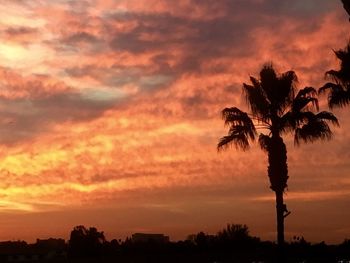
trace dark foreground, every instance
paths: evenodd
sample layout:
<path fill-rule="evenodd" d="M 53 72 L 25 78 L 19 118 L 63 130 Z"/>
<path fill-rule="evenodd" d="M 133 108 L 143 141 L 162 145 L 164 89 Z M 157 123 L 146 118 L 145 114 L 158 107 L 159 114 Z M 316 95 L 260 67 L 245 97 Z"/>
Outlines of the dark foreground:
<path fill-rule="evenodd" d="M 0 262 L 36 262 L 59 263 L 68 262 L 77 263 L 110 262 L 131 263 L 146 262 L 159 263 L 169 262 L 184 263 L 189 262 L 218 263 L 287 262 L 300 262 L 350 263 L 350 240 L 346 240 L 340 245 L 328 245 L 323 242 L 316 244 L 312 244 L 297 236 L 290 242 L 286 244 L 282 252 L 273 242 L 263 241 L 256 237 L 250 236 L 247 227 L 243 225 L 229 225 L 215 235 L 209 235 L 202 232 L 189 236 L 185 241 L 171 242 L 162 235 L 137 234 L 123 241 L 114 239 L 110 241 L 105 240 L 103 232 L 99 232 L 96 228 L 86 228 L 82 226 L 75 227 L 72 231 L 68 243 L 61 239 L 37 240 L 36 244 L 28 244 L 22 241 L 0 243 Z"/>

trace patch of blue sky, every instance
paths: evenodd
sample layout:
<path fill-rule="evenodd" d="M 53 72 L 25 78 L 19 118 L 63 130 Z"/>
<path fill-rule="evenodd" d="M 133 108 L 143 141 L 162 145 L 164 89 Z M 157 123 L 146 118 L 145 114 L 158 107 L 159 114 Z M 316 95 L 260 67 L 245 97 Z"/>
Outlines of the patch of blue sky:
<path fill-rule="evenodd" d="M 92 100 L 105 101 L 112 101 L 122 99 L 126 97 L 127 95 L 126 93 L 118 89 L 108 88 L 90 88 L 92 89 L 87 89 L 81 90 L 81 94 L 84 99 Z"/>
<path fill-rule="evenodd" d="M 169 83 L 173 80 L 173 76 L 160 74 L 158 75 L 153 75 L 149 76 L 141 77 L 139 81 L 139 85 L 144 89 L 149 89 L 165 87 L 169 85 Z"/>

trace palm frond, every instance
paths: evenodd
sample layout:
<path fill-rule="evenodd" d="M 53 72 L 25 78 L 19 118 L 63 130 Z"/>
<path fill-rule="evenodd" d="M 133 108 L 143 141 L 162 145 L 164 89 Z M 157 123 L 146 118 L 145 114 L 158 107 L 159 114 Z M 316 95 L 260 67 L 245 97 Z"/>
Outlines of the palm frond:
<path fill-rule="evenodd" d="M 342 63 L 347 62 L 350 58 L 350 43 L 348 43 L 346 47 L 344 49 L 340 49 L 335 51 L 334 52 L 336 56 Z"/>
<path fill-rule="evenodd" d="M 297 77 L 294 71 L 288 71 L 282 74 L 278 75 L 271 64 L 266 64 L 263 68 L 260 73 L 261 82 L 261 86 L 269 101 L 270 102 L 271 112 L 282 113 L 294 98 L 295 84 L 297 81 Z"/>
<path fill-rule="evenodd" d="M 232 144 L 233 144 L 238 148 L 240 148 L 244 150 L 248 149 L 249 145 L 249 140 L 255 140 L 256 130 L 253 122 L 248 115 L 248 114 L 235 107 L 230 108 L 225 108 L 222 112 L 222 116 L 225 122 L 225 125 L 228 125 L 229 127 L 228 135 L 221 138 L 217 146 L 218 150 L 225 148 Z"/>
<path fill-rule="evenodd" d="M 328 104 L 330 108 L 337 107 L 344 107 L 350 103 L 350 41 L 345 48 L 335 51 L 334 52 L 336 56 L 340 61 L 340 70 L 330 70 L 326 72 L 326 76 L 331 78 L 334 83 L 327 83 L 322 87 L 319 90 L 321 93 L 329 89 L 328 100 Z"/>
<path fill-rule="evenodd" d="M 330 92 L 328 94 L 328 104 L 329 108 L 339 107 L 343 107 L 349 104 L 350 102 L 350 89 L 344 89 L 343 85 L 329 82 L 324 85 L 319 89 L 319 93 L 321 94 L 326 92 L 326 91 Z"/>
<path fill-rule="evenodd" d="M 290 111 L 289 111 L 283 115 L 279 120 L 279 126 L 278 130 L 281 132 L 285 132 L 294 130 L 296 128 L 297 124 L 296 117 L 294 113 Z"/>
<path fill-rule="evenodd" d="M 328 102 L 329 106 L 331 109 L 335 107 L 343 107 L 349 104 L 350 102 L 350 92 L 345 90 L 344 89 L 339 87 L 338 89 L 332 89 L 329 94 L 328 97 Z"/>
<path fill-rule="evenodd" d="M 286 106 L 290 104 L 294 98 L 295 92 L 295 84 L 297 81 L 297 77 L 294 71 L 288 71 L 280 75 L 278 82 L 278 90 L 276 90 L 275 95 L 275 99 L 279 108 L 279 112 L 283 112 L 284 111 Z"/>
<path fill-rule="evenodd" d="M 328 90 L 333 91 L 331 90 L 343 89 L 341 85 L 340 84 L 336 84 L 331 82 L 329 82 L 323 85 L 323 86 L 319 88 L 318 93 L 318 94 L 322 94 L 326 92 Z"/>
<path fill-rule="evenodd" d="M 243 133 L 239 133 L 235 132 L 231 133 L 231 132 L 226 136 L 222 137 L 219 141 L 218 146 L 217 144 L 217 149 L 220 150 L 226 149 L 233 144 L 236 148 L 242 149 L 244 151 L 248 149 L 249 149 L 249 142 L 248 137 Z"/>
<path fill-rule="evenodd" d="M 222 116 L 225 122 L 225 125 L 227 125 L 231 126 L 230 130 L 233 127 L 245 127 L 244 133 L 253 140 L 255 138 L 256 130 L 254 124 L 252 120 L 248 115 L 248 114 L 235 107 L 231 107 L 233 108 L 225 108 L 222 112 Z"/>
<path fill-rule="evenodd" d="M 345 89 L 348 89 L 350 84 L 350 41 L 345 48 L 335 51 L 334 52 L 336 56 L 340 61 L 340 69 L 338 70 L 330 70 L 326 72 L 326 76 L 331 78 L 335 83 L 343 85 Z"/>
<path fill-rule="evenodd" d="M 326 78 L 330 79 L 337 84 L 343 84 L 343 85 L 349 82 L 350 78 L 349 73 L 345 71 L 347 70 L 341 69 L 337 71 L 335 70 L 330 70 L 325 73 L 326 77 Z"/>
<path fill-rule="evenodd" d="M 272 104 L 273 96 L 273 91 L 274 91 L 276 86 L 277 86 L 278 79 L 277 74 L 272 65 L 273 64 L 267 64 L 265 65 L 264 65 L 260 72 L 260 76 L 261 86 L 264 91 L 265 92 L 267 97 L 270 101 Z"/>
<path fill-rule="evenodd" d="M 252 77 L 251 76 L 251 81 L 253 85 L 254 86 L 243 83 L 243 94 L 245 95 L 247 104 L 250 106 L 252 113 L 257 115 L 261 117 L 262 118 L 267 116 L 268 114 L 269 108 L 269 104 L 270 104 L 265 95 L 264 92 L 261 87 L 259 81 Z"/>
<path fill-rule="evenodd" d="M 303 97 L 314 97 L 317 93 L 316 89 L 312 87 L 306 87 L 302 89 L 301 89 L 296 96 L 296 98 Z"/>
<path fill-rule="evenodd" d="M 306 88 L 300 90 L 296 96 L 292 103 L 292 111 L 295 112 L 299 112 L 301 111 L 311 104 L 317 110 L 319 109 L 318 100 L 315 96 L 316 96 L 317 92 L 314 88 L 310 87 L 304 87 Z"/>
<path fill-rule="evenodd" d="M 296 129 L 295 136 L 295 145 L 299 145 L 301 140 L 302 140 L 306 143 L 311 142 L 313 142 L 320 139 L 323 140 L 330 140 L 332 137 L 332 133 L 328 125 L 324 122 L 317 122 L 315 123 L 309 123 L 300 128 Z"/>
<path fill-rule="evenodd" d="M 264 65 L 260 72 L 260 84 L 262 89 L 266 95 L 266 98 L 269 100 L 271 107 L 274 103 L 274 92 L 276 92 L 276 88 L 278 85 L 278 77 L 276 72 L 272 65 L 273 64 L 268 64 Z"/>
<path fill-rule="evenodd" d="M 291 85 L 295 82 L 298 82 L 298 79 L 296 73 L 293 71 L 288 71 L 286 72 L 281 75 L 281 79 L 284 79 L 282 80 L 287 81 L 288 84 Z"/>
<path fill-rule="evenodd" d="M 266 151 L 267 152 L 270 146 L 271 138 L 268 136 L 264 134 L 260 134 L 259 137 L 259 144 L 262 150 Z"/>
<path fill-rule="evenodd" d="M 250 80 L 254 87 L 254 88 L 259 89 L 261 89 L 261 86 L 259 80 L 251 76 L 250 75 Z"/>
<path fill-rule="evenodd" d="M 249 148 L 249 142 L 246 137 L 242 134 L 232 134 L 225 136 L 220 139 L 218 144 L 217 147 L 218 150 L 222 150 L 228 148 L 232 143 L 237 147 L 235 148 L 239 148 L 245 151 L 246 150 Z"/>
<path fill-rule="evenodd" d="M 326 77 L 336 80 L 338 80 L 340 75 L 339 76 L 339 71 L 334 70 L 330 70 L 326 72 L 325 75 Z"/>
<path fill-rule="evenodd" d="M 278 129 L 282 132 L 292 131 L 299 127 L 300 126 L 308 122 L 308 120 L 314 118 L 315 114 L 309 111 L 289 111 L 280 118 L 279 123 L 280 128 Z"/>
<path fill-rule="evenodd" d="M 330 112 L 324 111 L 317 113 L 315 117 L 316 118 L 319 120 L 322 120 L 331 122 L 334 125 L 339 126 L 339 124 L 338 120 L 334 114 Z"/>
<path fill-rule="evenodd" d="M 317 115 L 313 115 L 315 116 L 308 121 L 308 122 L 295 130 L 295 134 L 294 141 L 296 145 L 299 145 L 301 140 L 305 142 L 306 143 L 311 142 L 311 143 L 317 140 L 328 140 L 332 138 L 332 132 L 329 126 L 326 121 L 321 118 L 317 117 Z"/>
<path fill-rule="evenodd" d="M 350 15 L 350 1 L 348 0 L 342 0 L 343 6 L 347 13 Z"/>

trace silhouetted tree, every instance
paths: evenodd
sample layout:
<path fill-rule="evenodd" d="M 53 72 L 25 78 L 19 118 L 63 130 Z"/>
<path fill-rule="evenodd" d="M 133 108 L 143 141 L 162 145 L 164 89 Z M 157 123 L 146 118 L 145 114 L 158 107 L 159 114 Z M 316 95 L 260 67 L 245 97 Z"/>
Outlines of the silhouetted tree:
<path fill-rule="evenodd" d="M 333 81 L 327 83 L 319 89 L 320 94 L 328 91 L 328 104 L 330 108 L 337 107 L 342 107 L 348 105 L 350 102 L 350 43 L 348 43 L 346 47 L 342 49 L 335 51 L 334 52 L 336 56 L 340 61 L 340 70 L 330 70 L 326 72 L 326 77 L 330 78 Z"/>
<path fill-rule="evenodd" d="M 318 101 L 316 97 L 316 90 L 311 87 L 307 87 L 296 93 L 295 85 L 297 80 L 297 76 L 292 70 L 279 75 L 275 71 L 271 64 L 266 64 L 260 72 L 260 79 L 250 77 L 251 85 L 243 84 L 243 91 L 246 96 L 246 101 L 251 110 L 251 114 L 246 113 L 235 107 L 225 108 L 222 112 L 222 116 L 229 129 L 228 135 L 221 138 L 218 144 L 218 150 L 223 149 L 232 144 L 244 150 L 248 149 L 251 141 L 254 141 L 257 135 L 257 129 L 262 129 L 266 132 L 259 135 L 259 141 L 261 148 L 267 152 L 268 156 L 268 175 L 271 184 L 271 188 L 275 193 L 276 201 L 277 223 L 277 238 L 279 246 L 284 243 L 284 218 L 289 214 L 283 200 L 283 196 L 287 183 L 288 178 L 287 157 L 287 150 L 281 135 L 285 133 L 293 131 L 296 145 L 301 141 L 308 142 L 312 142 L 318 139 L 331 139 L 332 133 L 328 125 L 327 121 L 338 124 L 337 118 L 332 113 L 323 111 L 317 114 L 309 110 L 318 109 Z"/>
<path fill-rule="evenodd" d="M 217 233 L 218 238 L 227 242 L 239 243 L 243 243 L 246 241 L 252 239 L 249 235 L 248 227 L 246 225 L 232 224 L 228 224 L 227 227 Z"/>
<path fill-rule="evenodd" d="M 252 248 L 251 247 L 259 242 L 259 239 L 255 237 L 250 236 L 249 233 L 248 227 L 246 225 L 234 224 L 228 224 L 226 227 L 217 233 L 217 241 L 219 244 L 221 248 L 233 250 L 232 249 Z"/>
<path fill-rule="evenodd" d="M 104 233 L 97 231 L 96 227 L 91 227 L 88 229 L 81 225 L 77 226 L 71 231 L 69 243 L 69 255 L 72 257 L 92 257 L 99 256 L 101 253 L 103 245 L 105 241 Z"/>
<path fill-rule="evenodd" d="M 203 232 L 200 232 L 194 236 L 194 244 L 203 249 L 208 249 L 208 248 L 210 245 L 212 237 L 208 235 Z"/>

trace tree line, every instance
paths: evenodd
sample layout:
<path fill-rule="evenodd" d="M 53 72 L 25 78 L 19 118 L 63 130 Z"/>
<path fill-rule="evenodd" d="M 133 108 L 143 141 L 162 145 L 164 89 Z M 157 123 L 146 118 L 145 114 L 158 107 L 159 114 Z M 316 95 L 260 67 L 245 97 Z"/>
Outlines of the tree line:
<path fill-rule="evenodd" d="M 215 262 L 219 263 L 272 262 L 281 262 L 277 255 L 278 247 L 276 243 L 269 241 L 263 241 L 259 238 L 251 235 L 247 226 L 239 224 L 229 224 L 215 234 L 209 234 L 202 232 L 190 235 L 185 240 L 160 242 L 152 239 L 139 241 L 129 237 L 123 240 L 117 239 L 107 240 L 103 231 L 99 231 L 96 227 L 75 226 L 71 232 L 69 240 L 65 242 L 61 239 L 51 238 L 47 240 L 38 240 L 33 244 L 28 244 L 24 241 L 6 242 L 0 242 L 0 256 L 1 262 L 6 262 L 5 255 L 27 255 L 40 252 L 44 255 L 44 253 L 57 255 L 50 260 L 43 258 L 41 262 L 138 262 Z M 346 239 L 339 245 L 328 245 L 324 242 L 312 244 L 301 237 L 294 237 L 290 241 L 285 243 L 285 258 L 283 262 L 341 262 L 341 260 L 350 260 L 350 240 Z"/>

